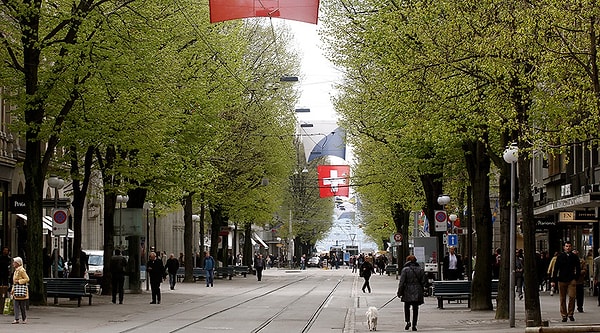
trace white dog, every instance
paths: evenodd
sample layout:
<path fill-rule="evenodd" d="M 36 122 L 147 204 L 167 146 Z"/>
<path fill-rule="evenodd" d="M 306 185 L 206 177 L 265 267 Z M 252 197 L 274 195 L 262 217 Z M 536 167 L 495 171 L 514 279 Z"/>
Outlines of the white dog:
<path fill-rule="evenodd" d="M 376 307 L 371 307 L 370 306 L 366 312 L 367 322 L 367 324 L 370 332 L 371 331 L 376 331 L 377 322 L 378 316 L 378 312 Z"/>

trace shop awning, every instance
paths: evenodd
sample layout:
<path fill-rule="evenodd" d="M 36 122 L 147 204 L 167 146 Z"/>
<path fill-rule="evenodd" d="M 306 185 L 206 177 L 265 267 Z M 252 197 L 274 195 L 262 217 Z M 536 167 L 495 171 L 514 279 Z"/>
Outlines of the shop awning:
<path fill-rule="evenodd" d="M 262 246 L 263 246 L 263 247 L 268 249 L 268 247 L 266 243 L 257 235 L 259 234 L 253 233 L 253 239 L 257 242 Z"/>
<path fill-rule="evenodd" d="M 45 234 L 49 234 L 51 233 L 53 229 L 52 224 L 53 224 L 52 217 L 48 216 L 44 216 L 43 219 L 43 224 L 42 226 L 45 233 Z M 72 229 L 68 229 L 68 233 L 67 237 L 69 238 L 73 238 L 74 237 L 74 233 Z M 27 221 L 27 215 L 23 214 L 14 214 L 16 215 L 20 218 L 26 221 Z M 60 236 L 63 237 L 65 236 Z"/>

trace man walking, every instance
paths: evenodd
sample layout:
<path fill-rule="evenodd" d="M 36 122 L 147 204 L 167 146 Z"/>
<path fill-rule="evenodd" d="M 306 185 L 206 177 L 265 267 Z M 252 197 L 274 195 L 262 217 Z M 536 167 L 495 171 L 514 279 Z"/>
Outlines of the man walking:
<path fill-rule="evenodd" d="M 552 287 L 554 287 L 555 283 L 554 281 L 558 281 L 558 285 L 560 302 L 560 312 L 562 317 L 562 321 L 566 322 L 568 317 L 570 321 L 575 321 L 573 314 L 574 314 L 576 294 L 576 280 L 581 272 L 580 262 L 578 257 L 572 253 L 572 245 L 570 241 L 566 241 L 564 244 L 564 251 L 557 257 L 554 269 Z M 567 308 L 566 299 L 568 294 L 569 299 Z"/>
<path fill-rule="evenodd" d="M 585 295 L 584 294 L 584 283 L 588 278 L 588 273 L 587 262 L 581 258 L 580 261 L 580 268 L 581 266 L 580 273 L 576 279 L 576 301 L 577 311 L 581 313 L 584 312 L 583 309 Z M 575 249 L 571 252 L 579 258 L 579 252 Z"/>
<path fill-rule="evenodd" d="M 444 280 L 455 280 L 462 279 L 463 269 L 463 264 L 461 256 L 455 253 L 455 247 L 451 245 L 448 249 L 448 254 L 444 257 L 443 262 L 443 270 Z"/>
<path fill-rule="evenodd" d="M 214 258 L 211 256 L 209 251 L 205 251 L 205 256 L 204 267 L 206 274 L 206 287 L 213 287 L 214 277 L 214 271 L 216 264 Z"/>
<path fill-rule="evenodd" d="M 10 268 L 12 265 L 12 259 L 9 255 L 9 247 L 2 247 L 2 253 L 0 256 L 0 303 L 3 307 L 7 291 L 8 293 L 9 282 L 12 282 L 12 276 L 10 276 Z"/>
<path fill-rule="evenodd" d="M 179 268 L 179 263 L 178 259 L 175 258 L 173 253 L 171 253 L 166 263 L 166 268 L 168 272 L 169 276 L 170 290 L 174 290 L 177 278 L 177 272 Z"/>
<path fill-rule="evenodd" d="M 597 249 L 599 256 L 595 257 L 594 260 L 594 276 L 593 274 L 594 287 L 598 296 L 598 306 L 600 306 L 600 248 Z"/>
<path fill-rule="evenodd" d="M 149 274 L 150 278 L 150 282 L 152 294 L 152 302 L 149 304 L 160 304 L 161 300 L 160 283 L 166 278 L 165 269 L 161 259 L 157 259 L 157 256 L 155 252 L 151 252 L 147 266 L 147 270 Z"/>
<path fill-rule="evenodd" d="M 262 256 L 262 254 L 258 254 L 255 258 L 254 263 L 254 267 L 256 271 L 257 280 L 260 281 L 261 281 L 262 277 L 262 272 L 265 266 L 265 261 Z"/>
<path fill-rule="evenodd" d="M 127 262 L 126 258 L 121 255 L 121 251 L 117 248 L 114 252 L 115 254 L 111 257 L 110 264 L 110 270 L 112 278 L 112 303 L 116 305 L 116 298 L 117 292 L 119 297 L 119 304 L 123 304 L 124 292 L 124 287 L 125 271 L 127 266 Z"/>

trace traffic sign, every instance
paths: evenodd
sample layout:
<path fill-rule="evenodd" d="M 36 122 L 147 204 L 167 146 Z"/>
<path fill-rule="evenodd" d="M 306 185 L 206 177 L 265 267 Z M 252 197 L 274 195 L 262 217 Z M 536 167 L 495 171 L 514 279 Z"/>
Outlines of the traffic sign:
<path fill-rule="evenodd" d="M 434 210 L 435 226 L 435 231 L 439 232 L 443 231 L 447 231 L 447 215 L 445 210 L 436 210 L 435 212 Z"/>
<path fill-rule="evenodd" d="M 68 211 L 65 209 L 52 209 L 53 225 L 53 232 L 54 236 L 68 236 Z"/>
<path fill-rule="evenodd" d="M 394 236 L 394 240 L 397 242 L 401 242 L 403 238 L 402 234 L 400 233 L 395 233 Z"/>
<path fill-rule="evenodd" d="M 449 234 L 448 237 L 448 246 L 457 246 L 458 244 L 458 235 L 456 234 Z"/>

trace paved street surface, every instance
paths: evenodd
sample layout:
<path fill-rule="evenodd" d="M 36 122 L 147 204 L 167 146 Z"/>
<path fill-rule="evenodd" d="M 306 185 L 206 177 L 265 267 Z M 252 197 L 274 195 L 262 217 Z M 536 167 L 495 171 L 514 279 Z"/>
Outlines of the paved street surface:
<path fill-rule="evenodd" d="M 404 332 L 403 305 L 397 298 L 381 309 L 396 294 L 397 281 L 394 276 L 374 275 L 371 279 L 372 293 L 362 293 L 361 288 L 363 280 L 348 269 L 330 270 L 310 268 L 304 271 L 277 269 L 265 270 L 260 283 L 253 274 L 247 277 L 235 276 L 232 280 L 216 279 L 213 288 L 206 288 L 203 280 L 193 283 L 177 283 L 175 290 L 169 290 L 167 282 L 162 285 L 162 304 L 150 305 L 151 293 L 144 290 L 142 294 L 126 294 L 123 306 L 111 304 L 111 296 L 94 296 L 92 306 L 87 306 L 87 298 L 78 309 L 76 301 L 59 299 L 59 306 L 51 305 L 45 307 L 31 306 L 27 324 L 11 325 L 12 316 L 0 316 L 0 332 L 18 331 L 23 332 L 157 332 L 307 332 L 320 333 L 339 332 L 343 333 L 368 332 L 365 319 L 365 311 L 370 305 L 379 308 L 378 332 Z M 496 320 L 494 311 L 471 312 L 464 303 L 445 304 L 443 309 L 437 309 L 437 300 L 430 297 L 420 309 L 418 330 L 422 332 L 452 332 L 471 331 L 494 332 L 525 332 L 523 301 L 516 300 L 516 328 L 510 328 L 507 320 Z M 600 311 L 596 298 L 589 296 L 585 299 L 584 313 L 575 313 L 575 322 L 562 323 L 558 308 L 558 296 L 541 293 L 542 319 L 549 321 L 549 326 L 567 332 L 578 326 L 600 326 Z"/>

